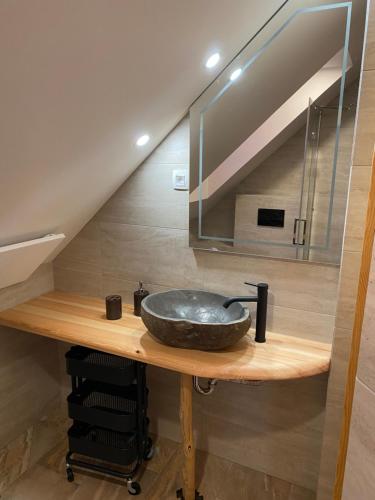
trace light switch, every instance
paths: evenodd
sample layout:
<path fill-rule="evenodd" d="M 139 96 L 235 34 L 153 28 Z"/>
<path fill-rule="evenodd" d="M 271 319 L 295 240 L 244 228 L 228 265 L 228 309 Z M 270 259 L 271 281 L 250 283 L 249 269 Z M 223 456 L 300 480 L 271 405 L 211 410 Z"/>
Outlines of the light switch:
<path fill-rule="evenodd" d="M 176 190 L 188 190 L 189 186 L 188 177 L 188 170 L 186 169 L 180 169 L 178 170 L 173 170 L 173 188 Z"/>

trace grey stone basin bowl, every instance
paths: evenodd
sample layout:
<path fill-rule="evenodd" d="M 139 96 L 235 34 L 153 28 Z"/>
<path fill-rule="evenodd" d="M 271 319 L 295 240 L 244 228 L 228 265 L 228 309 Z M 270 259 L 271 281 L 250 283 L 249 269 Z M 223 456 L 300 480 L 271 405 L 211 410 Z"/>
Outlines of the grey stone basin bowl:
<path fill-rule="evenodd" d="M 217 350 L 226 348 L 238 342 L 247 332 L 251 324 L 250 311 L 239 303 L 233 303 L 227 310 L 222 306 L 227 297 L 222 295 L 204 291 L 190 290 L 172 290 L 170 291 L 151 294 L 142 301 L 141 312 L 142 319 L 150 334 L 160 342 L 174 347 L 205 350 Z"/>

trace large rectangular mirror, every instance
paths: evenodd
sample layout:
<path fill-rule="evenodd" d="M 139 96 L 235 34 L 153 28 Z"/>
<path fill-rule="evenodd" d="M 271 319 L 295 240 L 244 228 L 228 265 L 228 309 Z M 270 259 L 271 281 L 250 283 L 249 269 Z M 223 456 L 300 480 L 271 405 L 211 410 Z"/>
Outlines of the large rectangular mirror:
<path fill-rule="evenodd" d="M 191 155 L 190 160 L 190 245 L 197 248 L 339 264 L 343 237 L 361 59 L 365 16 L 365 0 L 353 2 L 290 1 L 238 55 L 219 77 L 190 108 Z"/>

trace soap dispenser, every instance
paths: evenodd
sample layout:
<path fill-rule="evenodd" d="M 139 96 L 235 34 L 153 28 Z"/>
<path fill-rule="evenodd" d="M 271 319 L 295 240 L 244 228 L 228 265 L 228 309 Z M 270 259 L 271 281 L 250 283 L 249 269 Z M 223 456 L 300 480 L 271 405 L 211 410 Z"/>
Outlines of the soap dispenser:
<path fill-rule="evenodd" d="M 144 298 L 149 295 L 149 292 L 143 288 L 143 283 L 139 281 L 139 289 L 134 292 L 134 315 L 137 316 L 141 316 L 141 303 Z"/>

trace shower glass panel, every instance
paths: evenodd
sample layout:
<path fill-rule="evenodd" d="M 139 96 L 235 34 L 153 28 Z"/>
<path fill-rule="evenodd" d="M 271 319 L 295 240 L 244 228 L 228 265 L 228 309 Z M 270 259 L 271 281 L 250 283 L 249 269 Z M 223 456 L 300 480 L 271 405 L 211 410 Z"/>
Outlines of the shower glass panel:
<path fill-rule="evenodd" d="M 311 144 L 312 138 L 310 138 L 310 147 L 315 149 L 314 164 L 310 172 L 311 180 L 315 187 L 309 195 L 308 208 L 308 217 L 310 221 L 310 235 L 308 249 L 308 259 L 324 262 L 336 263 L 340 262 L 344 228 L 348 186 L 350 173 L 352 142 L 354 134 L 354 128 L 356 107 L 355 103 L 357 98 L 358 88 L 358 82 L 354 82 L 347 90 L 342 111 L 340 138 L 341 147 L 339 147 L 335 159 L 335 151 L 329 147 L 336 132 L 334 124 L 337 118 L 338 106 L 334 103 L 328 106 L 320 106 L 315 104 L 313 115 L 319 116 L 319 133 L 315 144 Z M 314 117 L 310 126 L 314 128 Z"/>
<path fill-rule="evenodd" d="M 314 207 L 314 201 L 317 175 L 319 142 L 321 119 L 321 111 L 318 105 L 310 99 L 307 115 L 307 119 L 305 145 L 304 166 L 302 187 L 301 194 L 301 210 L 300 208 L 301 220 L 297 226 L 300 231 L 301 223 L 303 227 L 302 235 L 298 231 L 298 241 L 303 243 L 298 250 L 297 257 L 305 260 L 309 259 L 310 255 L 311 235 L 313 223 Z"/>

